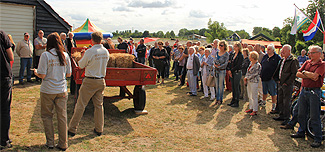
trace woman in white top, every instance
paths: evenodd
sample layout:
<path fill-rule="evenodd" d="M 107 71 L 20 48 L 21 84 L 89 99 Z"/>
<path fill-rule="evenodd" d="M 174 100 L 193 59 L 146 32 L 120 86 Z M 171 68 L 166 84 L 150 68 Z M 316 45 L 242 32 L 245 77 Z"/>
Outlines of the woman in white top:
<path fill-rule="evenodd" d="M 66 150 L 68 146 L 67 129 L 67 102 L 68 98 L 66 77 L 71 77 L 71 65 L 70 60 L 68 54 L 64 51 L 64 47 L 57 32 L 50 34 L 47 38 L 47 47 L 45 52 L 41 55 L 39 64 L 37 69 L 34 70 L 35 75 L 43 79 L 40 90 L 41 110 L 41 117 L 43 121 L 44 128 L 46 137 L 46 146 L 50 149 L 54 149 L 54 133 L 53 120 L 54 108 L 55 106 L 57 116 L 58 126 L 58 133 L 59 137 L 58 144 L 56 147 L 60 150 Z"/>
<path fill-rule="evenodd" d="M 204 97 L 207 98 L 208 96 L 208 86 L 206 86 L 206 82 L 209 75 L 213 75 L 212 76 L 214 75 L 211 73 L 213 68 L 212 67 L 213 62 L 214 58 L 209 54 L 211 54 L 211 50 L 212 49 L 208 48 L 206 50 L 205 48 L 205 53 L 201 61 L 202 75 L 203 87 Z M 215 98 L 215 91 L 214 87 L 210 87 L 211 98 L 210 99 L 212 102 Z"/>

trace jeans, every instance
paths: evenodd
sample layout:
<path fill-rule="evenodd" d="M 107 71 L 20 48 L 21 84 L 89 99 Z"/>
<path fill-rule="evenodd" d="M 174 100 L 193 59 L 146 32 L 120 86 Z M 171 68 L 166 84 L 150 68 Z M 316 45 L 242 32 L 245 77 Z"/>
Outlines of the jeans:
<path fill-rule="evenodd" d="M 321 90 L 322 89 L 319 88 L 308 91 L 302 88 L 298 101 L 299 99 L 298 116 L 298 123 L 300 124 L 300 128 L 298 132 L 296 133 L 301 134 L 305 134 L 307 125 L 308 111 L 309 113 L 311 124 L 311 128 L 313 128 L 313 133 L 314 131 L 315 136 L 314 140 L 317 142 L 321 142 L 322 140 L 321 122 L 320 118 L 321 110 L 321 103 L 320 99 L 321 95 Z"/>
<path fill-rule="evenodd" d="M 237 104 L 238 104 L 239 100 L 240 92 L 240 81 L 242 74 L 242 72 L 240 71 L 238 72 L 232 73 L 232 78 L 230 78 L 232 87 L 232 94 L 233 98 L 231 102 Z"/>
<path fill-rule="evenodd" d="M 24 77 L 24 73 L 26 66 L 27 68 L 27 80 L 30 81 L 31 79 L 31 74 L 32 74 L 30 69 L 31 69 L 32 62 L 32 58 L 21 58 L 20 61 L 20 67 L 19 78 L 19 82 L 23 82 Z"/>
<path fill-rule="evenodd" d="M 145 57 L 138 57 L 138 62 L 142 64 L 145 64 Z"/>
<path fill-rule="evenodd" d="M 299 103 L 299 99 L 298 99 L 296 104 L 293 108 L 292 115 L 292 117 L 288 123 L 289 125 L 294 126 L 295 126 L 298 121 L 298 115 Z"/>
<path fill-rule="evenodd" d="M 189 86 L 190 90 L 193 95 L 197 95 L 197 76 L 195 76 L 193 70 L 188 70 L 188 76 L 187 74 Z"/>
<path fill-rule="evenodd" d="M 8 77 L 5 77 L 5 78 L 1 80 L 1 113 L 0 117 L 1 129 L 1 146 L 3 146 L 7 145 L 6 142 L 7 141 L 9 140 L 9 136 L 10 120 L 11 120 L 10 113 L 10 108 L 12 97 L 12 78 Z"/>
<path fill-rule="evenodd" d="M 174 62 L 174 74 L 176 78 L 177 81 L 179 78 L 180 73 L 179 70 L 179 63 L 178 62 Z"/>
<path fill-rule="evenodd" d="M 224 87 L 224 83 L 226 74 L 226 70 L 219 70 L 221 71 L 216 71 L 216 80 L 215 78 L 216 86 L 216 100 L 218 101 L 222 101 L 223 99 Z"/>

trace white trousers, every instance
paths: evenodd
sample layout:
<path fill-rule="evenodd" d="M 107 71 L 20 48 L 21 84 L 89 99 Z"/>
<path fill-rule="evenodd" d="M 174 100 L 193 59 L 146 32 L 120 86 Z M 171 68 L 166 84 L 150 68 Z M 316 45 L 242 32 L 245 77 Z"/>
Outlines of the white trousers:
<path fill-rule="evenodd" d="M 208 71 L 207 73 L 206 68 L 203 68 L 202 71 L 202 79 L 203 85 L 204 97 L 208 97 L 208 93 L 209 93 L 208 91 L 208 86 L 206 86 L 206 82 L 208 77 Z M 213 87 L 209 87 L 210 88 L 211 98 L 215 98 L 215 88 Z"/>
<path fill-rule="evenodd" d="M 253 109 L 253 111 L 258 111 L 258 89 L 259 89 L 258 87 L 259 83 L 247 82 L 247 90 L 249 101 L 249 109 Z"/>

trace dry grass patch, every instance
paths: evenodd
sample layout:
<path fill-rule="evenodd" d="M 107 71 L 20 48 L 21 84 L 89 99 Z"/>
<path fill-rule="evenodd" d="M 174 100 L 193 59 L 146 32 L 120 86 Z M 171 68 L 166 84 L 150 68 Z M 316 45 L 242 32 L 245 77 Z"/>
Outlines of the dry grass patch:
<path fill-rule="evenodd" d="M 105 100 L 104 104 L 105 112 L 105 124 L 103 136 L 97 137 L 92 131 L 94 127 L 93 118 L 93 107 L 92 102 L 88 105 L 79 126 L 78 131 L 75 137 L 69 139 L 69 147 L 66 151 L 252 151 L 320 151 L 324 149 L 312 149 L 309 145 L 313 140 L 292 139 L 289 135 L 295 132 L 290 130 L 281 130 L 279 122 L 272 121 L 275 116 L 267 114 L 270 110 L 271 105 L 269 101 L 266 107 L 261 107 L 257 116 L 251 117 L 244 112 L 247 108 L 248 102 L 240 101 L 240 108 L 233 108 L 225 105 L 230 102 L 231 95 L 228 91 L 224 93 L 225 100 L 221 106 L 216 106 L 208 100 L 200 99 L 201 93 L 196 97 L 191 97 L 184 94 L 189 90 L 185 86 L 179 87 L 176 82 L 168 78 L 164 85 L 146 86 L 147 100 L 146 109 L 150 114 L 138 116 L 133 113 L 133 101 L 127 99 L 119 100 Z M 13 92 L 12 110 L 11 112 L 12 120 L 10 132 L 14 147 L 7 151 L 48 151 L 43 146 L 45 143 L 45 137 L 40 116 L 40 108 L 39 91 L 40 85 L 33 84 L 29 84 L 22 87 L 18 85 L 14 87 Z M 74 98 L 70 96 L 67 104 L 68 108 L 68 120 L 70 120 L 73 113 L 74 105 Z M 105 94 L 109 96 L 118 95 L 119 88 L 113 87 L 106 87 Z M 133 91 L 133 85 L 129 89 Z"/>

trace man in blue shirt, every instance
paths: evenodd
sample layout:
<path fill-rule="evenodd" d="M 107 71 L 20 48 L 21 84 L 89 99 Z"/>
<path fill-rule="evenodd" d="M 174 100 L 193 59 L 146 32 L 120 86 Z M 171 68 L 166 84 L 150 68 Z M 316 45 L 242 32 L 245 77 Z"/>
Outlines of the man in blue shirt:
<path fill-rule="evenodd" d="M 300 67 L 301 67 L 303 63 L 307 60 L 309 60 L 309 58 L 304 54 L 306 54 L 306 50 L 304 49 L 302 49 L 300 57 L 299 55 L 298 58 L 297 57 Z"/>

